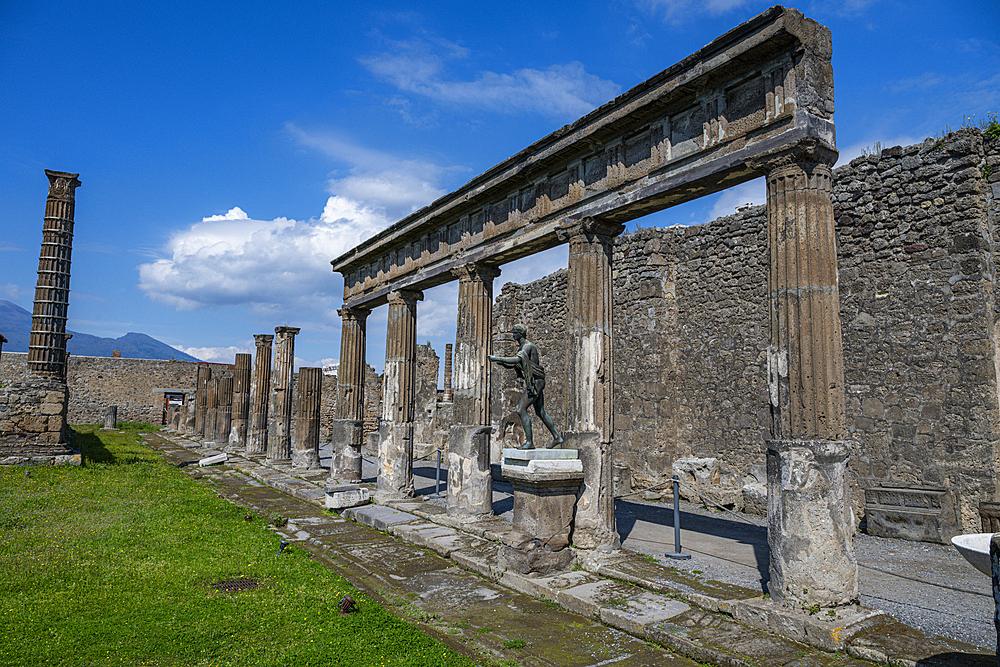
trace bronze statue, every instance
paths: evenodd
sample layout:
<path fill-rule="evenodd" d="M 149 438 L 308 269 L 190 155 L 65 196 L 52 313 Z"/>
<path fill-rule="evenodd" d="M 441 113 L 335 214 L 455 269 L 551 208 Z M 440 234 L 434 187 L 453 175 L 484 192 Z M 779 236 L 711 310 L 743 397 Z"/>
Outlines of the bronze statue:
<path fill-rule="evenodd" d="M 514 369 L 519 380 L 524 383 L 524 392 L 518 404 L 517 413 L 520 418 L 526 439 L 525 443 L 520 449 L 534 449 L 531 420 L 527 408 L 534 406 L 535 411 L 554 438 L 552 446 L 560 445 L 565 441 L 555 427 L 551 419 L 544 409 L 545 372 L 539 361 L 539 356 L 536 346 L 526 338 L 527 328 L 521 324 L 515 324 L 511 331 L 519 346 L 514 357 L 500 357 L 488 354 L 488 359 L 505 367 Z"/>

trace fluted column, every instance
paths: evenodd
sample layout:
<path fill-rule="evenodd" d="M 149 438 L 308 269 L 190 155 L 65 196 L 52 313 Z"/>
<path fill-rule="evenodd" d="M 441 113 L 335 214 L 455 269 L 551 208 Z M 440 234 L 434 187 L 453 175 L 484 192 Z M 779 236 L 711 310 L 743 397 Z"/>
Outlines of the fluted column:
<path fill-rule="evenodd" d="M 444 372 L 444 381 L 443 402 L 451 403 L 454 401 L 453 376 L 453 344 L 447 343 L 445 349 Z"/>
<path fill-rule="evenodd" d="M 75 207 L 75 189 L 81 185 L 77 174 L 44 170 L 50 182 L 46 204 L 41 248 L 29 343 L 28 368 L 31 374 L 65 381 L 66 365 L 66 325 L 69 296 L 71 257 Z"/>
<path fill-rule="evenodd" d="M 322 391 L 323 376 L 321 368 L 300 368 L 298 376 L 296 404 L 295 434 L 292 464 L 295 469 L 317 470 L 321 468 L 319 454 L 320 409 Z"/>
<path fill-rule="evenodd" d="M 415 400 L 416 338 L 416 303 L 423 298 L 422 292 L 411 290 L 398 290 L 388 295 L 388 317 L 382 410 L 379 438 L 380 469 L 377 480 L 376 501 L 380 503 L 412 496 L 414 491 L 412 464 Z"/>
<path fill-rule="evenodd" d="M 493 281 L 501 273 L 498 268 L 482 264 L 469 263 L 453 270 L 452 274 L 459 279 L 458 314 L 453 368 L 454 404 L 455 423 L 469 425 L 490 425 L 489 403 L 490 377 L 487 355 L 491 353 Z"/>
<path fill-rule="evenodd" d="M 256 353 L 250 390 L 250 409 L 248 425 L 247 448 L 247 455 L 259 457 L 266 455 L 268 440 L 268 411 L 270 398 L 272 343 L 274 336 L 269 334 L 254 334 Z"/>
<path fill-rule="evenodd" d="M 854 519 L 850 501 L 843 379 L 843 360 L 833 208 L 831 166 L 838 156 L 835 149 L 812 139 L 750 160 L 747 165 L 766 174 L 768 219 L 770 342 L 768 353 L 768 380 L 771 408 L 771 439 L 767 444 L 768 506 L 768 538 L 770 549 L 770 592 L 774 599 L 796 607 L 817 604 L 827 608 L 858 600 L 857 565 L 853 550 Z"/>
<path fill-rule="evenodd" d="M 194 429 L 193 436 L 202 438 L 205 434 L 205 425 L 206 409 L 208 398 L 208 385 L 212 376 L 212 371 L 210 367 L 206 365 L 199 365 L 197 369 L 196 388 L 196 394 L 195 398 L 196 404 Z"/>
<path fill-rule="evenodd" d="M 344 482 L 360 482 L 362 478 L 362 450 L 364 439 L 363 419 L 366 360 L 366 320 L 371 311 L 363 308 L 344 308 L 337 311 L 342 318 L 341 347 L 338 371 L 336 415 L 331 431 L 332 453 L 330 480 Z"/>
<path fill-rule="evenodd" d="M 294 337 L 301 329 L 293 327 L 276 327 L 275 355 L 270 412 L 271 429 L 268 437 L 267 458 L 268 462 L 291 462 L 291 434 L 292 398 L 292 376 L 294 360 Z"/>
<path fill-rule="evenodd" d="M 217 439 L 216 431 L 217 421 L 216 423 L 218 401 L 219 377 L 212 377 L 207 384 L 207 396 L 204 423 L 204 432 L 203 441 L 207 444 L 214 444 Z"/>
<path fill-rule="evenodd" d="M 251 354 L 236 354 L 233 378 L 233 386 L 231 412 L 231 425 L 228 434 L 228 442 L 227 451 L 239 452 L 245 450 L 247 443 L 247 426 L 249 414 L 249 406 L 251 375 Z"/>
<path fill-rule="evenodd" d="M 624 230 L 624 225 L 593 218 L 586 218 L 560 228 L 559 238 L 569 242 L 567 293 L 567 348 L 571 361 L 567 378 L 568 424 L 567 447 L 577 448 L 584 467 L 584 486 L 578 501 L 573 543 L 581 548 L 618 547 L 620 542 L 615 523 L 613 489 L 613 325 L 612 320 L 613 296 L 612 265 L 614 238 Z"/>
<path fill-rule="evenodd" d="M 219 447 L 226 448 L 228 444 L 228 436 L 230 432 L 231 422 L 231 413 L 233 394 L 233 379 L 230 375 L 219 379 L 217 391 L 216 408 L 215 441 Z"/>

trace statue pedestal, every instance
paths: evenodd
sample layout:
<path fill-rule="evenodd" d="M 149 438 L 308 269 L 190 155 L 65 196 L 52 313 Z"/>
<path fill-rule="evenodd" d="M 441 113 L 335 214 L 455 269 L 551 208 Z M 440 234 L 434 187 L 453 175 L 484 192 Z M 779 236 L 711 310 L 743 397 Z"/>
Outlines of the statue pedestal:
<path fill-rule="evenodd" d="M 575 557 L 569 547 L 576 502 L 584 478 L 583 467 L 576 450 L 533 450 L 503 449 L 502 476 L 514 487 L 514 506 L 513 531 L 504 538 L 499 553 L 499 566 L 523 574 L 534 572 L 543 574 L 566 569 L 572 565 Z"/>

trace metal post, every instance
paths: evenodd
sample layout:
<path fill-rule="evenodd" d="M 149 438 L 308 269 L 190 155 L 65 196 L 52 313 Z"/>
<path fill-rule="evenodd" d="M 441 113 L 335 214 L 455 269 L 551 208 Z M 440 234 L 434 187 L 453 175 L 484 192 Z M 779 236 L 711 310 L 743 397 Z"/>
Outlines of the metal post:
<path fill-rule="evenodd" d="M 675 549 L 673 552 L 666 552 L 665 556 L 672 559 L 681 560 L 691 559 L 691 555 L 687 553 L 681 553 L 680 530 L 679 490 L 679 478 L 675 474 L 672 479 L 673 483 L 673 504 L 674 502 L 673 518 Z"/>
<path fill-rule="evenodd" d="M 440 490 L 441 459 L 441 451 L 439 448 L 437 451 L 436 476 L 435 493 L 428 497 L 434 498 L 438 498 L 442 497 Z"/>

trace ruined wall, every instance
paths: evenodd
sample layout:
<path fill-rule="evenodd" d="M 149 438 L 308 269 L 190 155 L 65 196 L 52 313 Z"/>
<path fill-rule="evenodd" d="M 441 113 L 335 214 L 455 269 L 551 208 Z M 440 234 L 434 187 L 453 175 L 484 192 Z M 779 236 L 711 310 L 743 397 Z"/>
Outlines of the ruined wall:
<path fill-rule="evenodd" d="M 194 362 L 170 360 L 152 360 L 80 356 L 70 355 L 68 364 L 67 379 L 69 394 L 68 423 L 73 424 L 102 423 L 106 408 L 111 405 L 118 405 L 118 420 L 123 421 L 147 422 L 157 424 L 161 423 L 164 394 L 153 389 L 178 389 L 193 397 L 198 364 Z M 0 362 L 0 381 L 12 382 L 27 376 L 27 353 L 4 353 Z M 215 374 L 222 369 L 231 369 L 229 365 L 212 364 Z"/>
<path fill-rule="evenodd" d="M 962 130 L 940 140 L 860 158 L 835 171 L 834 201 L 837 224 L 848 421 L 852 439 L 858 444 L 853 455 L 854 503 L 859 519 L 863 514 L 863 487 L 879 481 L 948 488 L 964 529 L 978 530 L 977 503 L 996 497 L 998 456 L 997 327 L 992 251 L 998 242 L 996 189 L 1000 189 L 1000 146 L 975 130 Z M 759 476 L 770 420 L 765 378 L 768 335 L 766 299 L 768 257 L 764 208 L 756 207 L 703 225 L 643 230 L 617 238 L 615 250 L 615 463 L 628 466 L 638 487 L 668 477 L 672 460 L 684 456 L 716 456 L 723 461 L 723 482 L 738 486 Z M 494 349 L 509 355 L 514 347 L 499 335 L 522 320 L 541 351 L 548 375 L 547 408 L 561 428 L 565 409 L 565 272 L 559 272 L 526 286 L 505 285 L 495 303 Z M 494 421 L 501 426 L 517 396 L 511 374 L 502 372 L 493 392 Z M 518 438 L 519 427 L 504 431 Z"/>

